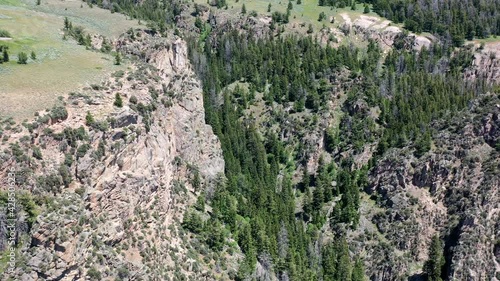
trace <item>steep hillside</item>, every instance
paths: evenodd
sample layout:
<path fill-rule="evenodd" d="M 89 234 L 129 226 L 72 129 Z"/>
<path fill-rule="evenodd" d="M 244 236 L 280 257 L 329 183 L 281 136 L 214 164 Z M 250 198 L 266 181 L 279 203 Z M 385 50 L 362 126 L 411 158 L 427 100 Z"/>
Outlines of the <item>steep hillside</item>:
<path fill-rule="evenodd" d="M 178 38 L 153 38 L 144 32 L 133 33 L 137 41 L 131 40 L 129 34 L 119 40 L 117 44 L 124 53 L 142 52 L 149 64 L 138 63 L 130 70 L 117 73 L 106 83 L 74 92 L 65 102 L 65 107 L 60 106 L 49 112 L 41 112 L 37 120 L 23 126 L 17 125 L 3 131 L 4 141 L 2 145 L 2 182 L 7 183 L 7 171 L 14 171 L 19 194 L 29 193 L 28 198 L 38 204 L 36 223 L 18 222 L 17 233 L 23 242 L 18 244 L 19 259 L 14 277 L 26 280 L 73 280 L 88 277 L 109 279 L 114 275 L 125 279 L 140 275 L 144 281 L 187 273 L 191 280 L 201 278 L 200 257 L 194 252 L 179 224 L 183 214 L 202 189 L 210 189 L 223 169 L 224 164 L 218 139 L 204 122 L 204 113 L 200 86 L 190 67 L 185 42 Z M 118 95 L 124 104 L 117 106 Z M 58 111 L 64 113 L 56 117 Z"/>
<path fill-rule="evenodd" d="M 433 139 L 433 149 L 420 158 L 413 157 L 408 149 L 396 149 L 388 152 L 371 171 L 366 191 L 377 207 L 366 213 L 367 226 L 375 226 L 375 232 L 385 237 L 390 242 L 383 247 L 371 247 L 369 241 L 373 239 L 373 231 L 360 229 L 361 233 L 354 235 L 353 240 L 358 241 L 360 250 L 366 251 L 373 276 L 378 280 L 396 280 L 396 276 L 412 275 L 412 267 L 427 260 L 430 241 L 433 235 L 440 234 L 444 239 L 444 249 L 446 258 L 445 273 L 450 280 L 495 280 L 495 274 L 499 271 L 498 238 L 498 228 L 500 199 L 498 188 L 500 184 L 499 172 L 500 102 L 497 94 L 483 97 L 473 103 L 469 109 L 451 120 L 434 122 L 433 126 L 438 132 Z M 380 256 L 386 256 L 385 260 L 379 259 Z"/>

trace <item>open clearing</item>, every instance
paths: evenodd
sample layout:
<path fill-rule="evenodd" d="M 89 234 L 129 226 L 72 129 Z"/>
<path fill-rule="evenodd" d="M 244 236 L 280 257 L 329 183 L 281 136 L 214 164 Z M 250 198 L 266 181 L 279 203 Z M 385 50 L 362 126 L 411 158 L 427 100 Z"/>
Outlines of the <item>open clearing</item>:
<path fill-rule="evenodd" d="M 73 0 L 42 0 L 41 6 L 36 6 L 34 1 L 0 0 L 0 28 L 9 31 L 12 36 L 12 40 L 2 40 L 0 44 L 9 46 L 10 62 L 0 65 L 0 117 L 13 117 L 18 121 L 33 116 L 34 112 L 52 107 L 58 96 L 66 95 L 71 91 L 76 91 L 80 87 L 99 82 L 113 72 L 126 66 L 115 66 L 111 55 L 87 50 L 70 38 L 66 41 L 62 39 L 62 29 L 65 15 L 76 25 L 84 26 L 86 32 L 101 34 L 109 38 L 116 38 L 123 32 L 132 27 L 138 26 L 136 21 L 127 20 L 125 16 L 120 14 L 111 14 L 110 11 L 97 8 L 90 8 L 81 1 Z M 37 56 L 36 60 L 29 59 L 27 65 L 17 65 L 17 55 L 21 50 L 29 54 L 34 51 Z"/>

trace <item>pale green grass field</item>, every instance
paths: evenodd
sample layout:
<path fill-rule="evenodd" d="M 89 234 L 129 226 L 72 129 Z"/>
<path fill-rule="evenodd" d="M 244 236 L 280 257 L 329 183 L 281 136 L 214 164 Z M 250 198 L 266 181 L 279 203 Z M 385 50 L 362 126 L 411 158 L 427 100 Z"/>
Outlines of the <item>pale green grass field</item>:
<path fill-rule="evenodd" d="M 8 41 L 0 41 L 0 44 L 9 46 L 10 59 L 9 63 L 0 64 L 0 117 L 13 117 L 18 121 L 33 116 L 34 112 L 52 107 L 58 96 L 66 95 L 71 91 L 76 91 L 80 87 L 99 82 L 111 73 L 126 66 L 114 66 L 112 56 L 89 50 L 70 39 L 66 41 L 62 40 L 62 28 L 65 15 L 77 25 L 83 26 L 87 32 L 102 34 L 110 38 L 114 38 L 131 27 L 137 26 L 137 22 L 127 20 L 124 15 L 112 14 L 107 10 L 85 7 L 80 9 L 80 1 L 42 0 L 42 6 L 35 6 L 33 2 L 24 2 L 12 0 L 0 0 L 0 29 L 4 29 L 10 32 L 13 38 Z M 17 55 L 21 50 L 29 54 L 34 51 L 38 58 L 34 61 L 29 59 L 27 66 L 16 64 Z"/>
<path fill-rule="evenodd" d="M 41 0 L 41 5 L 39 6 L 34 5 L 35 0 L 22 0 L 26 5 L 35 10 L 61 17 L 68 17 L 74 24 L 84 26 L 88 31 L 100 34 L 110 38 L 116 38 L 131 27 L 138 27 L 138 20 L 128 20 L 125 15 L 117 13 L 111 13 L 109 10 L 101 9 L 95 6 L 91 8 L 81 0 Z"/>
<path fill-rule="evenodd" d="M 491 43 L 496 43 L 500 42 L 500 37 L 498 36 L 490 36 L 490 37 L 483 39 L 476 39 L 472 41 L 466 41 L 466 43 L 479 43 L 477 44 L 484 43 L 486 44 Z"/>

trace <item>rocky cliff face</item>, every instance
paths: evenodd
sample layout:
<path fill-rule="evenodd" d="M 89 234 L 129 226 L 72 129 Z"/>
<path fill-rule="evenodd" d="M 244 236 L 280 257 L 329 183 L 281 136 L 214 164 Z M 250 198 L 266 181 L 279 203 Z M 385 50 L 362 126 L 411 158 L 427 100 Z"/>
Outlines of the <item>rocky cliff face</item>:
<path fill-rule="evenodd" d="M 209 126 L 205 124 L 202 91 L 188 61 L 186 43 L 178 38 L 155 38 L 145 33 L 128 33 L 116 43 L 118 49 L 129 55 L 137 55 L 140 61 L 123 73 L 116 73 L 102 85 L 94 85 L 70 96 L 66 103 L 67 115 L 62 117 L 63 121 L 46 124 L 36 121 L 31 133 L 24 129 L 17 133 L 11 132 L 8 143 L 2 143 L 2 157 L 6 164 L 1 166 L 1 182 L 6 181 L 6 169 L 11 167 L 28 172 L 23 182 L 18 182 L 18 189 L 28 190 L 33 197 L 45 199 L 39 215 L 29 232 L 22 234 L 27 242 L 19 252 L 23 265 L 17 268 L 15 276 L 21 280 L 83 280 L 87 276 L 105 280 L 125 279 L 142 280 L 160 280 L 183 274 L 190 280 L 197 280 L 206 274 L 195 255 L 188 255 L 187 243 L 181 241 L 189 239 L 179 226 L 187 204 L 193 203 L 201 187 L 209 190 L 219 173 L 223 173 L 224 163 L 219 142 Z M 20 161 L 11 153 L 8 146 L 17 142 L 29 161 Z M 30 157 L 35 146 L 42 154 L 40 161 Z M 123 107 L 117 107 L 116 95 L 123 99 Z M 42 113 L 38 119 L 46 120 L 51 113 Z"/>
<path fill-rule="evenodd" d="M 418 270 L 427 259 L 430 240 L 436 234 L 444 238 L 446 255 L 445 274 L 451 280 L 497 280 L 500 274 L 498 249 L 499 245 L 500 198 L 499 193 L 500 179 L 499 175 L 500 161 L 498 146 L 500 139 L 500 107 L 498 97 L 490 96 L 482 98 L 471 106 L 470 112 L 463 112 L 451 121 L 435 122 L 435 129 L 439 132 L 434 139 L 433 149 L 417 160 L 408 149 L 395 149 L 382 159 L 371 172 L 370 184 L 366 191 L 372 199 L 365 198 L 361 211 L 362 216 L 359 233 L 353 235 L 353 241 L 363 241 L 356 250 L 367 253 L 366 264 L 372 280 L 396 280 L 409 277 L 419 279 Z M 378 241 L 372 245 L 371 241 Z"/>
<path fill-rule="evenodd" d="M 391 21 L 382 19 L 378 17 L 362 15 L 353 21 L 347 13 L 340 14 L 345 22 L 339 26 L 342 33 L 339 33 L 336 29 L 331 31 L 342 39 L 343 36 L 347 36 L 357 38 L 359 37 L 363 40 L 373 40 L 379 43 L 381 47 L 385 49 L 392 48 L 394 41 L 399 35 L 403 33 L 403 29 L 394 25 Z M 409 33 L 409 37 L 410 47 L 420 50 L 423 46 L 427 48 L 431 45 L 432 41 L 431 42 L 432 37 L 427 37 L 419 35 L 413 33 Z"/>
<path fill-rule="evenodd" d="M 475 53 L 472 67 L 465 74 L 468 79 L 472 79 L 481 78 L 485 79 L 490 82 L 500 81 L 500 43 L 496 42 L 486 44 Z M 476 48 L 480 46 L 476 44 Z"/>

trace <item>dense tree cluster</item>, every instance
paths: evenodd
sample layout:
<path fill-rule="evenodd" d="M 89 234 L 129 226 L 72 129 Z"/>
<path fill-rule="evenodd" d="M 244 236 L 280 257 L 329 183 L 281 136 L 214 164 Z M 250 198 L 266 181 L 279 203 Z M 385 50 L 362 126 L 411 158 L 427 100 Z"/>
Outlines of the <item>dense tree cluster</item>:
<path fill-rule="evenodd" d="M 92 43 L 90 35 L 84 31 L 83 27 L 79 26 L 74 26 L 72 22 L 66 17 L 65 16 L 64 23 L 64 38 L 67 38 L 68 35 L 77 41 L 79 45 L 82 45 L 88 48 L 90 48 Z"/>
<path fill-rule="evenodd" d="M 332 73 L 342 67 L 346 67 L 355 71 L 359 70 L 361 66 L 358 59 L 360 49 L 342 46 L 337 49 L 329 47 L 324 48 L 310 37 L 300 38 L 291 37 L 272 40 L 256 40 L 242 37 L 236 32 L 231 32 L 214 43 L 215 49 L 204 54 L 210 63 L 207 65 L 197 62 L 199 73 L 205 76 L 206 83 L 204 85 L 212 100 L 216 98 L 215 95 L 220 92 L 225 85 L 243 78 L 254 86 L 256 90 L 263 93 L 266 85 L 271 84 L 265 95 L 265 100 L 269 103 L 274 102 L 281 103 L 292 102 L 297 110 L 301 111 L 307 108 L 316 111 L 325 104 L 329 94 L 328 81 Z M 201 57 L 196 53 L 193 59 L 197 60 Z"/>
<path fill-rule="evenodd" d="M 317 176 L 311 180 L 307 171 L 300 186 L 304 193 L 303 212 L 295 214 L 295 198 L 290 174 L 279 177 L 288 163 L 289 155 L 283 142 L 273 133 L 263 138 L 252 123 L 245 123 L 241 120 L 242 112 L 255 98 L 255 91 L 266 92 L 264 99 L 269 103 L 292 104 L 298 110 L 320 110 L 328 97 L 328 80 L 335 70 L 347 66 L 357 70 L 361 67 L 357 59 L 359 50 L 343 47 L 339 49 L 324 48 L 310 38 L 299 38 L 291 37 L 273 40 L 256 40 L 251 37 L 232 32 L 222 37 L 203 53 L 199 52 L 195 43 L 191 44 L 190 52 L 204 83 L 206 118 L 220 139 L 223 147 L 227 181 L 219 185 L 211 202 L 213 213 L 211 220 L 221 221 L 231 229 L 246 257 L 240 268 L 239 276 L 242 278 L 252 273 L 257 262 L 266 263 L 271 259 L 274 272 L 279 276 L 286 276 L 293 280 L 315 280 L 322 274 L 321 266 L 310 266 L 314 262 L 319 263 L 320 257 L 309 249 L 317 242 L 319 230 L 328 219 L 324 210 L 325 203 L 335 204 L 337 212 L 332 212 L 339 216 L 330 218 L 332 224 L 344 223 L 356 228 L 358 217 L 360 173 L 350 170 L 347 166 L 339 172 L 334 163 L 326 163 L 322 161 Z M 224 90 L 225 86 L 242 78 L 251 84 L 248 91 L 236 86 L 232 91 Z M 186 227 L 194 231 L 200 231 L 198 219 L 189 214 Z M 355 263 L 346 252 L 341 258 L 350 273 Z M 337 173 L 340 177 L 338 189 L 331 183 L 337 179 Z M 223 103 L 219 106 L 218 95 L 223 91 Z M 331 202 L 336 195 L 342 199 L 338 202 Z"/>
<path fill-rule="evenodd" d="M 470 53 L 466 51 L 460 52 L 451 58 L 437 44 L 428 49 L 424 49 L 419 52 L 415 51 L 408 52 L 397 50 L 391 51 L 384 61 L 385 68 L 377 86 L 372 85 L 367 88 L 378 87 L 379 95 L 378 105 L 381 109 L 381 114 L 378 121 L 386 127 L 379 143 L 379 153 L 381 154 L 389 147 L 403 147 L 411 141 L 415 143 L 417 157 L 430 149 L 431 137 L 431 121 L 459 111 L 464 108 L 473 97 L 485 92 L 486 88 L 484 81 L 467 82 L 463 80 L 462 70 L 471 64 Z"/>
<path fill-rule="evenodd" d="M 404 23 L 405 28 L 418 33 L 423 32 L 430 32 L 439 36 L 455 46 L 461 46 L 466 39 L 471 40 L 475 38 L 486 38 L 493 35 L 500 35 L 500 0 L 393 0 L 364 0 L 363 2 L 373 4 L 373 11 L 397 23 Z M 319 0 L 319 5 L 329 5 L 341 8 L 351 5 L 354 0 Z"/>
<path fill-rule="evenodd" d="M 342 119 L 339 137 L 335 138 L 333 132 L 327 137 L 327 146 L 334 146 L 334 142 L 339 141 L 342 146 L 349 145 L 359 153 L 366 143 L 371 143 L 378 140 L 378 155 L 382 155 L 391 147 L 404 147 L 412 144 L 415 149 L 415 154 L 418 158 L 431 148 L 432 136 L 433 132 L 430 124 L 434 119 L 446 117 L 463 109 L 472 98 L 487 91 L 488 87 L 485 82 L 480 79 L 476 81 L 463 81 L 462 72 L 472 64 L 472 50 L 465 48 L 452 54 L 439 44 L 433 45 L 428 49 L 424 48 L 420 51 L 411 50 L 405 50 L 402 42 L 408 38 L 398 38 L 395 44 L 396 48 L 388 53 L 382 65 L 376 64 L 380 59 L 380 50 L 373 42 L 368 45 L 366 57 L 361 61 L 364 66 L 362 73 L 362 82 L 350 89 L 346 103 L 344 104 L 346 113 Z M 359 100 L 366 102 L 368 107 L 377 106 L 380 110 L 380 114 L 376 119 L 372 118 Z"/>
<path fill-rule="evenodd" d="M 356 170 L 350 158 L 325 164 L 322 160 L 314 178 L 306 170 L 299 186 L 293 186 L 287 169 L 290 152 L 285 143 L 273 134 L 261 136 L 252 123 L 241 119 L 243 110 L 254 101 L 256 92 L 261 92 L 266 103 L 290 106 L 294 111 L 323 112 L 332 92 L 332 82 L 341 71 L 348 69 L 355 86 L 350 87 L 344 109 L 345 113 L 338 131 L 333 128 L 325 132 L 326 150 L 333 153 L 352 148 L 359 151 L 368 143 L 378 143 L 378 152 L 380 156 L 389 148 L 413 144 L 416 156 L 420 156 L 430 149 L 432 139 L 431 120 L 462 109 L 472 97 L 486 90 L 483 82 L 469 83 L 462 80 L 462 71 L 471 64 L 471 51 L 466 49 L 452 54 L 440 44 L 418 52 L 407 47 L 405 34 L 396 40 L 395 49 L 382 59 L 382 51 L 375 42 L 370 42 L 365 50 L 342 46 L 336 49 L 321 46 L 310 37 L 293 37 L 266 39 L 256 39 L 233 31 L 208 43 L 202 52 L 195 43 L 190 43 L 190 55 L 203 82 L 206 119 L 221 140 L 226 166 L 227 182 L 220 185 L 211 202 L 215 212 L 211 219 L 228 226 L 247 257 L 241 268 L 240 276 L 248 276 L 258 261 L 271 259 L 277 274 L 285 274 L 293 280 L 309 280 L 323 275 L 323 280 L 358 280 L 361 261 L 354 262 L 349 256 L 336 253 L 330 264 L 311 265 L 320 258 L 309 251 L 318 238 L 318 232 L 328 220 L 332 230 L 340 223 L 355 228 L 358 222 L 359 193 L 368 183 L 368 167 Z M 322 251 L 324 255 L 334 255 L 333 247 L 342 252 L 342 234 Z M 302 211 L 296 214 L 293 192 L 298 187 L 303 192 Z M 230 91 L 224 87 L 242 79 L 250 85 L 248 91 L 236 87 Z M 380 108 L 379 116 L 375 120 L 360 103 L 361 99 L 369 107 Z M 194 225 L 188 228 L 198 229 L 196 219 Z"/>
<path fill-rule="evenodd" d="M 319 0 L 318 4 L 321 6 L 330 6 L 338 8 L 342 8 L 349 7 L 356 3 L 356 0 Z"/>
<path fill-rule="evenodd" d="M 338 280 L 355 281 L 361 281 L 366 280 L 362 261 L 358 259 L 352 264 L 349 258 L 348 242 L 343 237 L 336 241 L 327 245 L 322 252 L 322 264 L 323 271 L 321 280 L 330 281 Z"/>

